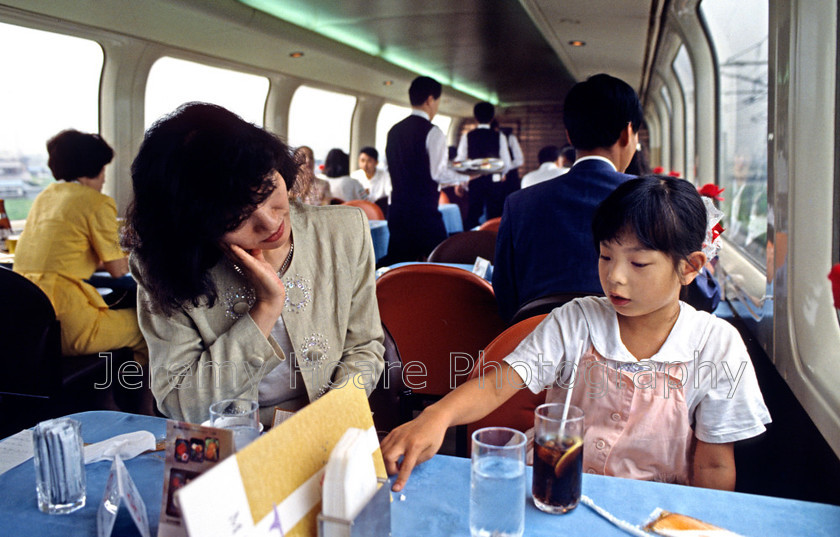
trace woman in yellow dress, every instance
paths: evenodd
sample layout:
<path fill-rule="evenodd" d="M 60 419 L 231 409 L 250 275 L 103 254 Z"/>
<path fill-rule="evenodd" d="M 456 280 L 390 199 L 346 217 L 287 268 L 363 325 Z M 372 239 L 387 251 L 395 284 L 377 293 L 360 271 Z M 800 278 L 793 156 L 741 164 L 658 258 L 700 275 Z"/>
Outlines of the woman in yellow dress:
<path fill-rule="evenodd" d="M 83 355 L 125 347 L 133 348 L 135 362 L 147 364 L 147 348 L 139 328 L 135 308 L 111 310 L 96 289 L 84 281 L 101 265 L 116 279 L 129 273 L 126 254 L 120 249 L 116 206 L 114 200 L 101 192 L 104 182 L 105 166 L 113 159 L 113 150 L 100 136 L 66 129 L 47 141 L 48 165 L 57 181 L 49 186 L 37 196 L 29 213 L 15 253 L 14 270 L 37 284 L 50 299 L 60 322 L 62 353 L 66 355 Z"/>

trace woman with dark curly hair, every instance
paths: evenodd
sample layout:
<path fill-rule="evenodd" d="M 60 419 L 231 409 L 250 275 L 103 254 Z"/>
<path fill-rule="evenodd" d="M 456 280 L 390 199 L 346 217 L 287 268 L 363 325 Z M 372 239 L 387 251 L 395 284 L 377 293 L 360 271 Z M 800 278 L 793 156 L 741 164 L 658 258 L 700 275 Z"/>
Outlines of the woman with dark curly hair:
<path fill-rule="evenodd" d="M 368 224 L 362 211 L 352 207 L 313 207 L 289 200 L 288 191 L 294 185 L 300 166 L 284 142 L 223 108 L 205 103 L 189 103 L 155 123 L 148 131 L 131 169 L 135 198 L 129 213 L 125 244 L 131 249 L 131 267 L 140 284 L 138 296 L 140 326 L 149 345 L 153 392 L 160 410 L 169 417 L 195 422 L 206 420 L 210 403 L 230 397 L 259 400 L 263 422 L 269 422 L 274 406 L 294 411 L 359 373 L 369 394 L 383 369 L 383 337 L 374 288 L 374 260 Z"/>
<path fill-rule="evenodd" d="M 70 130 L 61 131 L 47 142 L 48 164 L 57 182 L 50 185 L 37 196 L 30 211 L 15 253 L 14 270 L 37 284 L 50 298 L 61 326 L 61 341 L 62 353 L 69 356 L 89 354 L 125 347 L 132 347 L 137 363 L 145 364 L 147 351 L 138 324 L 134 309 L 110 309 L 95 287 L 85 282 L 101 264 L 115 279 L 128 274 L 128 256 L 120 249 L 116 205 L 114 200 L 101 192 L 105 179 L 105 166 L 113 159 L 113 150 L 99 135 Z"/>

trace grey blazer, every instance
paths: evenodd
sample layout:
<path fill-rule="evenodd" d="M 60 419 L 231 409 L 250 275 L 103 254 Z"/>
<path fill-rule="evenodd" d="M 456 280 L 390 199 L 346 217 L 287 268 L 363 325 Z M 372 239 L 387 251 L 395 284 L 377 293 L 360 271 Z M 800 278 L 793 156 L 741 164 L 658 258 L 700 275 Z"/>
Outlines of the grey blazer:
<path fill-rule="evenodd" d="M 314 207 L 291 202 L 291 226 L 295 248 L 292 260 L 283 278 L 286 289 L 286 301 L 282 316 L 294 349 L 292 356 L 286 356 L 273 338 L 264 336 L 248 313 L 255 300 L 254 291 L 229 260 L 223 259 L 209 272 L 217 287 L 218 298 L 213 307 L 184 306 L 175 314 L 168 316 L 150 312 L 149 298 L 142 284 L 142 270 L 132 258 L 132 272 L 139 276 L 138 313 L 140 326 L 149 347 L 153 394 L 161 411 L 173 419 L 200 422 L 208 418 L 208 407 L 212 402 L 229 398 L 258 399 L 258 385 L 264 375 L 285 360 L 293 360 L 300 370 L 310 402 L 331 388 L 339 387 L 359 372 L 369 395 L 383 370 L 383 336 L 375 293 L 374 258 L 368 222 L 361 209 L 344 206 Z"/>

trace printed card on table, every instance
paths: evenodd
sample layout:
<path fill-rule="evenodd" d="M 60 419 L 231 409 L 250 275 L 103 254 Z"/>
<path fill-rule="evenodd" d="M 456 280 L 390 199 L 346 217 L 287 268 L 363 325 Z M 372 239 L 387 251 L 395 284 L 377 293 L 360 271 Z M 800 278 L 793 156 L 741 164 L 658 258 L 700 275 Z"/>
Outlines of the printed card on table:
<path fill-rule="evenodd" d="M 135 484 L 120 457 L 116 456 L 113 461 L 107 483 L 104 496 L 97 513 L 97 537 L 106 537 L 110 536 L 119 512 L 120 507 L 124 500 L 130 515 L 141 536 L 150 537 L 150 531 L 147 510 L 144 502 Z"/>
<path fill-rule="evenodd" d="M 186 485 L 230 455 L 234 453 L 233 432 L 228 430 L 169 420 L 167 424 L 166 443 L 166 457 L 158 537 L 187 536 L 181 517 L 181 512 L 174 493 Z"/>
<path fill-rule="evenodd" d="M 353 427 L 366 431 L 377 477 L 385 479 L 386 472 L 365 391 L 359 378 L 331 391 L 315 402 L 304 408 L 262 437 L 176 493 L 189 535 L 205 537 L 220 536 L 293 536 L 314 537 L 316 533 L 316 518 L 321 509 L 321 484 L 325 466 L 333 448 L 348 428 Z"/>

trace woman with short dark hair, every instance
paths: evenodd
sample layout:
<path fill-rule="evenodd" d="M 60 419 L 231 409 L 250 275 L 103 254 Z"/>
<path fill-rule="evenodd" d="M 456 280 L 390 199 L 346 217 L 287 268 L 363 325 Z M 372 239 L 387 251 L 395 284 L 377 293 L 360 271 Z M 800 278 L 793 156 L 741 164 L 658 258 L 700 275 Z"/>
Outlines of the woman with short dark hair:
<path fill-rule="evenodd" d="M 219 106 L 190 102 L 150 127 L 132 167 L 134 197 L 125 244 L 130 247 L 132 271 L 139 280 L 140 325 L 149 344 L 154 393 L 160 410 L 169 417 L 195 422 L 207 420 L 209 404 L 226 398 L 258 399 L 263 421 L 269 423 L 275 406 L 294 411 L 359 373 L 369 394 L 383 369 L 383 335 L 375 296 L 373 251 L 366 217 L 355 207 L 313 207 L 289 200 L 288 192 L 295 183 L 301 165 L 282 140 Z"/>
<path fill-rule="evenodd" d="M 65 129 L 47 142 L 48 164 L 57 182 L 50 185 L 37 196 L 30 211 L 15 253 L 14 270 L 37 284 L 50 298 L 61 326 L 61 348 L 64 355 L 83 355 L 125 347 L 132 347 L 137 362 L 145 365 L 148 353 L 139 328 L 135 309 L 111 309 L 95 287 L 85 282 L 101 264 L 115 279 L 128 274 L 128 259 L 120 247 L 116 205 L 114 200 L 101 192 L 105 179 L 105 166 L 113 159 L 113 149 L 98 135 Z"/>
<path fill-rule="evenodd" d="M 366 199 L 367 192 L 360 182 L 350 176 L 349 165 L 349 155 L 338 148 L 334 148 L 329 151 L 325 160 L 324 170 L 324 174 L 330 186 L 330 191 L 332 196 L 346 202 L 351 200 Z"/>

